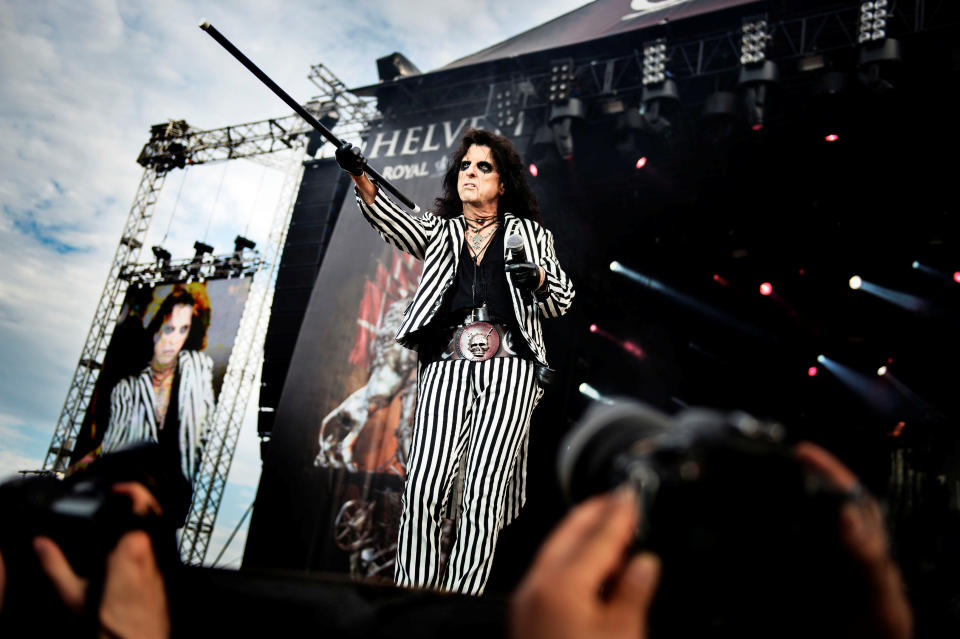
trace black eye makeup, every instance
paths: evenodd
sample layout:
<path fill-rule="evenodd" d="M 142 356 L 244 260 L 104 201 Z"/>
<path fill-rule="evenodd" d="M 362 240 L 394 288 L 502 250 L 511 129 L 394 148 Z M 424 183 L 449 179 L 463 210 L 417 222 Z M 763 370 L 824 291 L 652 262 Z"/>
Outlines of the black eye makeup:
<path fill-rule="evenodd" d="M 484 161 L 477 162 L 477 167 L 479 171 L 485 174 L 491 173 L 494 169 L 492 164 L 488 162 Z M 460 170 L 462 172 L 468 170 L 472 163 L 467 160 L 461 161 Z"/>

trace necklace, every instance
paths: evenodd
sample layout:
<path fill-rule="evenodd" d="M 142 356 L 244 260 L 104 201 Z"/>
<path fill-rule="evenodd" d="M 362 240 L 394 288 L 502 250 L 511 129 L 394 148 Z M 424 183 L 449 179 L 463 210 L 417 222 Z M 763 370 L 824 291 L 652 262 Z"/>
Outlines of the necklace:
<path fill-rule="evenodd" d="M 150 365 L 150 375 L 154 386 L 160 386 L 162 385 L 172 378 L 175 368 L 175 361 L 168 364 L 162 364 L 151 362 Z"/>
<path fill-rule="evenodd" d="M 474 219 L 464 216 L 468 226 L 472 230 L 478 232 L 493 223 L 497 222 L 498 216 L 495 215 L 484 218 L 478 218 Z"/>
<path fill-rule="evenodd" d="M 172 382 L 176 366 L 176 359 L 167 365 L 151 362 L 150 367 L 150 374 L 154 390 L 154 407 L 158 428 L 163 428 L 163 424 L 170 401 L 170 396 L 172 388 Z"/>
<path fill-rule="evenodd" d="M 475 235 L 468 245 L 468 248 L 475 264 L 485 251 L 487 246 L 489 245 L 495 233 L 491 233 L 487 234 L 479 234 Z"/>
<path fill-rule="evenodd" d="M 481 249 L 489 240 L 497 227 L 496 217 L 487 219 L 483 225 L 476 228 L 470 225 L 470 220 L 467 221 L 468 230 L 467 232 L 468 238 L 473 254 L 478 253 Z"/>

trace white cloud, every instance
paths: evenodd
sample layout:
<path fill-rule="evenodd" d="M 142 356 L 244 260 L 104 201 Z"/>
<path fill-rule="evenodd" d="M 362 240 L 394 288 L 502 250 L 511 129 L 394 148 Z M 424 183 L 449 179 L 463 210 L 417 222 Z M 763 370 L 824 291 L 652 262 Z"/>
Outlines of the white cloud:
<path fill-rule="evenodd" d="M 26 428 L 24 423 L 16 417 L 0 413 L 0 482 L 8 479 L 22 470 L 38 470 L 42 464 L 42 457 L 35 437 L 30 429 Z"/>

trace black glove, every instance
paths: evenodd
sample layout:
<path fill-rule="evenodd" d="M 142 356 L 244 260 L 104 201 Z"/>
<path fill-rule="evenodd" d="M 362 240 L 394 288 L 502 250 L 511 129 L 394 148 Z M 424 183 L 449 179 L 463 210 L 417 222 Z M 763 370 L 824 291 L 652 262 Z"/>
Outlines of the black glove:
<path fill-rule="evenodd" d="M 505 272 L 513 274 L 512 281 L 515 286 L 525 291 L 531 292 L 538 288 L 540 283 L 540 273 L 539 268 L 536 264 L 529 262 L 507 263 L 504 268 Z"/>
<path fill-rule="evenodd" d="M 336 150 L 335 155 L 337 161 L 341 168 L 352 175 L 357 176 L 362 175 L 367 164 L 367 162 L 360 149 L 349 142 L 346 141 Z"/>

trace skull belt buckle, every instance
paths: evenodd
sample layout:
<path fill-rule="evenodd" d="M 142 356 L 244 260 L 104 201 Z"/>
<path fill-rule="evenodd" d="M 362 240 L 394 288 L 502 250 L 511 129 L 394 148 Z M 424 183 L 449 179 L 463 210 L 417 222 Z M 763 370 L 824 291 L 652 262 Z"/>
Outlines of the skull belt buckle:
<path fill-rule="evenodd" d="M 458 356 L 471 361 L 477 362 L 489 360 L 496 355 L 500 347 L 500 336 L 494 325 L 486 322 L 474 322 L 458 329 L 454 341 Z"/>

